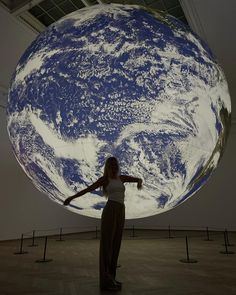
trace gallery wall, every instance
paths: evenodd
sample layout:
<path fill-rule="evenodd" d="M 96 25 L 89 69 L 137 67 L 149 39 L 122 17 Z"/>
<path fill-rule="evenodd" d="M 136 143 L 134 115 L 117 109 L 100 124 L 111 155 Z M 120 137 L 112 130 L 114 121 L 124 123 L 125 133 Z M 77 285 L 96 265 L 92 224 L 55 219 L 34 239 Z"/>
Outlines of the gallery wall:
<path fill-rule="evenodd" d="M 66 228 L 67 232 L 79 229 L 93 229 L 100 224 L 100 220 L 78 215 L 69 211 L 50 200 L 36 189 L 18 164 L 12 152 L 6 128 L 6 120 L 5 109 L 0 107 L 0 145 L 1 149 L 0 156 L 0 182 L 1 186 L 0 199 L 0 240 L 14 239 L 19 237 L 21 233 L 28 232 L 34 229 L 47 230 L 61 227 Z M 208 182 L 197 194 L 175 209 L 165 213 L 147 218 L 126 221 L 126 226 L 153 227 L 157 226 L 165 228 L 170 224 L 175 227 L 185 226 L 207 226 L 218 228 L 236 229 L 235 208 L 236 204 L 235 191 L 236 159 L 235 155 L 236 147 L 236 127 L 233 123 L 225 153 L 218 168 Z M 19 58 L 30 43 L 37 35 L 20 23 L 0 6 L 0 66 L 1 70 L 0 77 L 0 89 L 8 89 L 10 79 Z M 219 12 L 229 18 L 230 6 L 223 6 L 223 1 L 216 0 L 217 4 L 211 12 L 212 24 L 209 18 L 204 12 L 200 2 L 206 5 L 205 10 L 209 10 L 213 0 L 209 1 L 188 1 L 200 15 L 201 25 L 208 28 L 203 31 L 225 70 L 230 86 L 231 95 L 234 101 L 236 92 L 233 80 L 236 75 L 235 69 L 231 65 L 236 51 L 235 40 L 231 44 L 232 48 L 225 53 L 226 49 L 222 46 L 221 37 L 225 43 L 235 36 L 225 38 L 225 34 L 228 29 L 228 23 L 222 21 L 221 24 L 216 22 Z M 1 105 L 6 103 L 5 91 L 0 91 L 0 99 Z M 216 30 L 220 29 L 221 35 L 217 36 L 213 34 L 211 26 Z"/>

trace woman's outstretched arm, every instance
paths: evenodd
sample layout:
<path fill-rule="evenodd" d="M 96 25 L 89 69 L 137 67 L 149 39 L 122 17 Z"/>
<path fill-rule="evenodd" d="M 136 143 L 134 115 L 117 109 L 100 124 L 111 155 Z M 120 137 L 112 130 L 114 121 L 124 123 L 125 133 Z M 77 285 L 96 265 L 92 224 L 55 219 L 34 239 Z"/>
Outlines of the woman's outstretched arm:
<path fill-rule="evenodd" d="M 137 188 L 140 189 L 142 188 L 142 182 L 143 182 L 141 178 L 139 178 L 127 175 L 120 175 L 120 177 L 124 184 L 124 182 L 136 182 L 137 184 Z"/>
<path fill-rule="evenodd" d="M 64 205 L 68 205 L 72 200 L 85 194 L 89 192 L 93 191 L 99 187 L 103 185 L 104 181 L 104 177 L 100 177 L 98 180 L 88 187 L 86 189 L 82 190 L 74 195 L 69 197 L 64 201 Z"/>

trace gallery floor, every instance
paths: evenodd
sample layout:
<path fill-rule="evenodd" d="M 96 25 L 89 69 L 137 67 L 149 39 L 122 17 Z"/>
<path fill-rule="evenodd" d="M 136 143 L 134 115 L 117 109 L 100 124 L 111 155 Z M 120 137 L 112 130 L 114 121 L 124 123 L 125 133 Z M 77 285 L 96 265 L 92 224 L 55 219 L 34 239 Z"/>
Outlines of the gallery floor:
<path fill-rule="evenodd" d="M 115 293 L 130 295 L 185 295 L 236 295 L 236 254 L 221 254 L 220 251 L 224 250 L 222 232 L 209 233 L 213 241 L 205 241 L 205 232 L 195 231 L 176 231 L 171 234 L 175 237 L 168 239 L 168 232 L 164 231 L 138 230 L 134 233 L 130 230 L 124 231 L 117 272 L 117 279 L 123 282 L 122 290 Z M 32 243 L 30 239 L 24 240 L 23 251 L 28 251 L 28 254 L 14 255 L 13 253 L 19 250 L 20 241 L 0 241 L 0 295 L 17 294 L 28 295 L 87 295 L 106 294 L 112 292 L 100 291 L 98 281 L 99 274 L 98 270 L 99 238 L 95 238 L 95 232 L 84 233 L 62 236 L 65 241 L 59 242 L 55 240 L 59 237 L 51 236 L 48 239 L 46 258 L 52 258 L 52 262 L 38 263 L 34 261 L 43 258 L 45 238 L 36 238 L 37 247 L 27 247 Z M 195 258 L 198 263 L 183 263 L 179 260 L 186 257 L 185 236 L 188 235 L 190 259 Z M 229 232 L 229 244 L 236 244 L 236 232 Z M 227 251 L 236 251 L 236 247 L 230 246 Z"/>

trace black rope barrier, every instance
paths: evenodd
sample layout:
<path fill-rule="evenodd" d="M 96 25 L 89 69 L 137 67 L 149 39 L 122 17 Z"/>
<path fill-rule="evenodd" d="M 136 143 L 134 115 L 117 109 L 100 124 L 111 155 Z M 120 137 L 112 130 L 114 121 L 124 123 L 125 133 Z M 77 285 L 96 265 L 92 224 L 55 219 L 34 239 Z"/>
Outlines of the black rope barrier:
<path fill-rule="evenodd" d="M 200 232 L 205 231 L 206 231 L 207 236 L 207 240 L 208 240 L 210 231 L 211 229 L 211 236 L 215 232 L 221 231 L 221 232 L 225 229 L 213 227 L 197 226 L 174 226 L 178 233 L 178 231 L 187 231 L 191 229 L 195 229 L 198 228 Z M 168 238 L 172 236 L 173 228 L 171 228 L 169 224 L 168 227 L 158 226 L 141 227 L 134 227 L 134 224 L 131 228 L 127 227 L 124 228 L 124 230 L 132 230 L 132 237 L 136 235 L 136 230 L 145 230 L 166 231 L 166 228 L 168 228 Z M 50 229 L 44 230 L 46 229 L 40 229 L 36 231 L 39 232 L 51 232 L 55 232 L 54 236 L 59 229 L 57 228 L 52 228 L 54 229 Z M 84 227 L 82 226 L 75 226 L 73 227 L 63 227 L 63 230 L 68 229 L 84 229 Z M 84 233 L 89 231 L 77 231 L 75 232 L 69 232 L 68 234 Z M 90 229 L 89 232 L 93 232 L 94 226 L 88 226 L 85 228 Z M 98 234 L 98 226 L 95 227 L 95 228 Z M 62 228 L 59 230 L 62 231 Z M 190 230 L 193 231 L 197 231 L 195 230 Z M 65 232 L 62 233 L 65 234 Z M 26 235 L 26 233 L 23 234 Z M 61 232 L 60 233 L 61 236 Z"/>
<path fill-rule="evenodd" d="M 191 237 L 192 238 L 202 238 L 202 240 L 205 236 L 205 231 L 198 231 L 200 232 L 194 231 L 194 235 L 193 233 L 189 233 L 189 234 Z M 146 234 L 142 236 L 141 231 L 139 234 L 139 238 L 141 239 L 143 238 L 148 239 L 152 238 L 157 239 L 161 239 L 165 238 L 164 236 L 160 235 L 159 236 L 157 235 L 150 237 L 150 235 L 147 236 Z M 181 234 L 179 234 L 183 232 L 183 231 L 184 230 L 177 230 L 178 234 L 174 236 L 176 237 L 174 238 L 185 238 L 186 234 L 187 233 Z M 134 229 L 134 226 L 132 229 L 133 235 L 130 236 L 133 237 L 134 235 L 134 231 L 137 232 L 139 230 L 143 230 L 143 227 L 142 229 L 138 228 Z M 212 236 L 218 235 L 221 233 L 219 232 L 212 232 Z M 123 239 L 127 238 L 127 236 L 125 234 Z M 124 229 L 127 230 L 131 230 L 128 228 Z M 156 230 L 157 233 L 159 233 L 159 230 Z M 161 232 L 165 231 L 166 230 L 161 230 Z M 169 234 L 172 234 L 169 232 L 168 230 Z M 184 231 L 185 232 L 186 232 L 186 230 Z M 145 230 L 147 230 L 146 228 Z M 188 232 L 190 232 L 189 230 Z M 168 236 L 167 238 L 169 238 Z"/>
<path fill-rule="evenodd" d="M 151 230 L 156 233 L 154 235 L 146 234 L 142 235 L 142 230 L 148 231 L 148 229 L 146 228 L 135 228 L 134 225 L 130 228 L 126 228 L 125 227 L 124 232 L 129 231 L 131 230 L 131 234 L 132 235 L 128 236 L 124 233 L 123 238 L 124 239 L 125 239 L 129 237 L 135 238 L 133 237 L 137 237 L 140 239 L 144 239 L 142 238 L 148 239 L 152 238 L 157 239 L 161 239 L 166 238 L 162 234 L 167 230 L 162 228 L 163 229 L 153 228 Z M 204 238 L 206 234 L 206 226 L 205 229 L 200 231 L 192 230 L 194 231 L 186 230 L 180 230 L 174 229 L 176 230 L 175 234 L 175 238 L 185 238 L 187 232 L 188 232 L 188 236 L 191 236 L 191 238 Z M 98 226 L 96 226 L 94 231 L 94 227 L 93 227 L 88 231 L 73 232 L 67 233 L 68 237 L 68 239 L 74 239 L 69 237 L 70 236 L 81 234 L 86 234 L 86 239 L 88 239 L 87 234 L 91 232 L 96 232 L 95 233 L 95 237 L 92 237 L 96 239 L 97 239 L 99 235 L 97 234 L 99 233 Z M 222 234 L 222 228 L 221 231 L 211 231 L 211 237 L 217 236 Z M 173 229 L 168 226 L 168 238 L 174 237 L 173 236 Z M 61 239 L 62 241 L 62 228 L 60 228 L 59 242 Z M 210 231 L 208 226 L 207 240 L 211 240 L 209 236 Z M 45 234 L 46 233 L 55 229 L 52 229 L 48 230 L 44 230 Z M 63 236 L 65 236 L 65 232 L 63 230 Z M 39 237 L 43 237 L 46 235 L 40 235 L 42 236 L 37 236 Z M 51 235 L 55 237 L 56 233 Z M 139 231 L 139 235 L 137 235 L 137 231 Z M 78 237 L 74 238 L 78 240 Z M 84 236 L 83 238 L 81 237 L 80 239 L 84 239 Z M 182 232 L 186 232 L 185 233 L 182 234 Z"/>
<path fill-rule="evenodd" d="M 127 227 L 123 230 L 129 234 L 127 235 L 123 235 L 123 240 L 138 237 L 138 239 L 154 239 L 161 240 L 166 238 L 170 239 L 175 238 L 180 240 L 185 238 L 186 258 L 179 261 L 186 263 L 194 263 L 198 260 L 190 258 L 189 249 L 189 238 L 194 239 L 199 239 L 207 241 L 215 241 L 211 238 L 216 238 L 218 241 L 223 232 L 224 236 L 224 250 L 219 252 L 222 254 L 234 254 L 234 251 L 229 251 L 228 247 L 235 246 L 229 240 L 229 233 L 227 229 L 225 229 L 214 227 L 190 226 L 175 226 L 175 233 L 173 236 L 173 229 L 170 224 L 166 228 L 162 226 L 152 226 L 148 228 L 144 227 L 135 227 L 133 223 L 132 227 Z M 77 241 L 79 235 L 79 239 L 99 239 L 99 230 L 98 226 L 91 226 L 85 227 L 79 226 L 77 227 L 68 227 L 60 228 L 59 239 L 55 241 L 64 241 L 63 237 L 65 236 L 65 229 L 77 229 L 81 231 L 67 233 L 69 239 L 73 240 L 76 239 Z M 48 262 L 53 260 L 51 259 L 46 259 L 47 248 L 48 238 L 48 234 L 53 237 L 54 236 L 58 236 L 58 228 L 54 229 L 41 230 L 43 229 L 37 230 L 37 234 L 42 232 L 46 235 L 40 235 L 45 239 L 43 257 L 42 259 L 36 260 L 36 262 Z M 39 246 L 35 244 L 36 230 L 33 230 L 29 236 L 28 233 L 22 233 L 20 241 L 20 247 L 19 251 L 13 254 L 25 254 L 29 252 L 23 250 L 23 246 L 24 238 L 28 236 L 32 239 L 32 243 L 29 247 Z M 86 235 L 91 232 L 95 233 L 95 237 Z M 168 232 L 168 237 L 164 237 L 167 230 Z M 149 234 L 151 230 L 155 234 Z M 231 231 L 231 236 L 235 233 Z M 85 236 L 81 236 L 80 234 L 85 234 Z M 146 231 L 142 234 L 143 229 Z M 74 234 L 77 237 L 73 237 Z M 120 265 L 116 266 L 120 268 Z M 40 236 L 37 235 L 38 239 Z"/>

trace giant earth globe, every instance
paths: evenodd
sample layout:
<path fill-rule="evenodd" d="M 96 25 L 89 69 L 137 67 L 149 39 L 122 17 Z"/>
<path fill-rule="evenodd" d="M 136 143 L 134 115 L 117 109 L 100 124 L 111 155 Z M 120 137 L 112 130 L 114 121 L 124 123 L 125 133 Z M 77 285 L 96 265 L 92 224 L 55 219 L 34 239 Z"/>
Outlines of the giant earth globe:
<path fill-rule="evenodd" d="M 225 76 L 212 51 L 190 28 L 174 17 L 159 11 L 135 5 L 104 4 L 81 9 L 64 17 L 51 25 L 34 40 L 21 57 L 13 74 L 8 95 L 7 118 L 8 132 L 14 153 L 20 165 L 36 187 L 54 201 L 62 206 L 65 199 L 90 185 L 103 175 L 104 163 L 109 156 L 115 156 L 120 161 L 121 173 L 143 178 L 143 189 L 138 191 L 135 183 L 126 183 L 125 202 L 127 219 L 147 217 L 167 211 L 181 204 L 199 190 L 213 172 L 222 156 L 230 127 L 231 103 Z M 100 188 L 73 200 L 66 208 L 80 214 L 99 219 L 107 200 Z"/>

